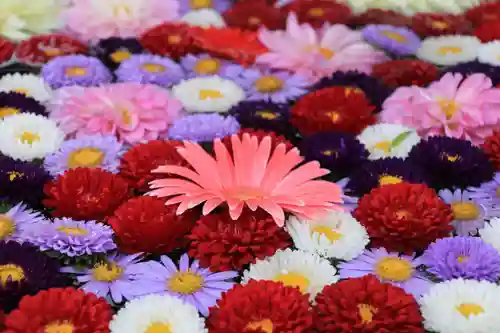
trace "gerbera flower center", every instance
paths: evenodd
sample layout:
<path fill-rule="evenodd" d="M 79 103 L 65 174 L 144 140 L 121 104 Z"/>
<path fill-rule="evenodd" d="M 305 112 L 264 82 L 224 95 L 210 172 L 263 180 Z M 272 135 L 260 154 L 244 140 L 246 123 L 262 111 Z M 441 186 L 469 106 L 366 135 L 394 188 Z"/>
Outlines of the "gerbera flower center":
<path fill-rule="evenodd" d="M 373 146 L 377 149 L 384 151 L 385 153 L 389 153 L 391 149 L 392 143 L 391 141 L 382 141 L 377 143 Z"/>
<path fill-rule="evenodd" d="M 98 262 L 93 268 L 92 274 L 95 280 L 100 281 L 107 282 L 111 282 L 117 280 L 124 273 L 124 269 L 115 263 L 113 262 Z"/>
<path fill-rule="evenodd" d="M 463 51 L 461 47 L 455 46 L 443 46 L 438 49 L 438 55 L 447 56 L 445 55 L 452 54 L 459 54 Z"/>
<path fill-rule="evenodd" d="M 308 15 L 314 17 L 320 17 L 324 15 L 325 13 L 324 9 L 322 8 L 312 8 L 308 11 Z"/>
<path fill-rule="evenodd" d="M 153 73 L 162 73 L 166 71 L 166 67 L 162 65 L 153 63 L 147 63 L 142 65 L 142 69 L 148 72 Z"/>
<path fill-rule="evenodd" d="M 10 171 L 6 173 L 9 175 L 9 180 L 12 181 L 13 181 L 19 178 L 21 178 L 25 175 L 23 173 L 15 171 Z"/>
<path fill-rule="evenodd" d="M 443 100 L 438 101 L 439 107 L 440 105 L 441 110 L 445 115 L 447 120 L 450 120 L 456 113 L 459 110 L 460 106 L 453 100 L 441 99 Z"/>
<path fill-rule="evenodd" d="M 28 131 L 24 131 L 19 137 L 21 143 L 26 144 L 32 145 L 35 141 L 36 142 L 40 141 L 40 136 L 35 133 Z"/>
<path fill-rule="evenodd" d="M 455 219 L 464 220 L 473 220 L 477 219 L 480 215 L 480 210 L 477 204 L 470 202 L 457 201 L 452 203 L 451 206 Z"/>
<path fill-rule="evenodd" d="M 375 271 L 377 275 L 383 279 L 395 281 L 406 281 L 410 279 L 413 274 L 414 269 L 410 262 L 404 259 L 393 257 L 388 256 L 381 259 L 376 263 L 375 267 Z"/>
<path fill-rule="evenodd" d="M 333 123 L 335 123 L 339 122 L 340 118 L 341 118 L 339 113 L 335 111 L 329 111 L 331 112 L 327 112 L 326 115 L 331 119 Z"/>
<path fill-rule="evenodd" d="M 208 75 L 212 74 L 216 74 L 219 70 L 221 66 L 221 64 L 219 60 L 211 58 L 206 58 L 208 59 L 202 59 L 198 61 L 194 67 L 194 71 L 199 74 Z"/>
<path fill-rule="evenodd" d="M 70 67 L 65 69 L 65 74 L 68 76 L 83 76 L 87 74 L 87 69 L 82 67 Z"/>
<path fill-rule="evenodd" d="M 458 311 L 458 312 L 464 316 L 465 317 L 475 316 L 485 312 L 484 311 L 484 310 L 480 305 L 471 303 L 464 303 L 456 307 Z"/>
<path fill-rule="evenodd" d="M 378 311 L 376 308 L 368 304 L 359 304 L 358 307 L 358 313 L 360 317 L 363 324 L 367 324 L 372 322 L 374 316 Z"/>
<path fill-rule="evenodd" d="M 174 44 L 172 45 L 178 44 L 182 41 L 182 37 L 178 35 L 172 35 L 168 36 L 167 40 L 169 44 Z"/>
<path fill-rule="evenodd" d="M 191 6 L 189 6 L 193 9 L 197 9 L 210 8 L 212 7 L 212 0 L 191 0 L 190 2 Z"/>
<path fill-rule="evenodd" d="M 68 321 L 58 321 L 49 324 L 45 326 L 44 331 L 44 333 L 73 333 L 74 329 L 74 326 Z"/>
<path fill-rule="evenodd" d="M 389 31 L 385 30 L 386 31 L 382 31 L 381 34 L 382 35 L 390 39 L 400 43 L 407 43 L 408 41 L 408 39 L 404 36 L 401 34 L 393 31 Z"/>
<path fill-rule="evenodd" d="M 244 331 L 253 331 L 260 330 L 265 332 L 266 333 L 273 333 L 274 329 L 274 325 L 270 319 L 263 319 L 263 320 L 251 322 L 247 324 Z"/>
<path fill-rule="evenodd" d="M 255 81 L 255 86 L 258 91 L 264 93 L 270 93 L 280 91 L 284 86 L 284 81 L 279 78 L 279 77 L 272 75 L 268 75 L 260 78 Z"/>
<path fill-rule="evenodd" d="M 261 110 L 256 112 L 256 115 L 264 119 L 269 120 L 273 120 L 279 117 L 278 116 L 278 115 L 268 110 Z"/>
<path fill-rule="evenodd" d="M 172 333 L 172 331 L 171 326 L 167 323 L 152 323 L 145 332 L 146 333 Z"/>
<path fill-rule="evenodd" d="M 398 184 L 403 182 L 403 181 L 402 177 L 400 177 L 389 175 L 384 175 L 379 178 L 379 185 L 381 186 L 385 185 Z"/>
<path fill-rule="evenodd" d="M 6 117 L 14 115 L 19 113 L 20 111 L 19 109 L 11 107 L 4 107 L 0 108 L 0 119 L 2 119 Z"/>
<path fill-rule="evenodd" d="M 7 264 L 5 265 L 0 265 L 0 285 L 5 286 L 8 281 L 17 282 L 17 281 L 21 281 L 25 278 L 24 271 L 20 266 L 12 264 Z"/>
<path fill-rule="evenodd" d="M 131 53 L 127 50 L 120 49 L 122 50 L 118 50 L 110 54 L 110 57 L 112 61 L 116 63 L 120 63 L 124 61 L 129 59 L 131 57 Z"/>
<path fill-rule="evenodd" d="M 223 98 L 224 96 L 220 91 L 212 89 L 201 89 L 199 92 L 199 98 L 202 100 L 212 99 L 216 99 Z"/>
<path fill-rule="evenodd" d="M 169 289 L 175 292 L 182 294 L 192 294 L 197 292 L 203 287 L 204 281 L 203 277 L 199 274 L 188 271 L 186 272 L 178 272 L 172 275 L 172 277 L 167 281 Z"/>
<path fill-rule="evenodd" d="M 15 224 L 11 218 L 10 218 L 6 215 L 2 214 L 1 216 L 0 214 L 0 240 L 4 240 L 5 239 L 14 233 L 15 229 Z"/>
<path fill-rule="evenodd" d="M 432 28 L 440 30 L 443 30 L 449 27 L 449 24 L 446 22 L 438 20 L 433 20 L 431 24 Z"/>
<path fill-rule="evenodd" d="M 89 234 L 89 233 L 86 229 L 77 227 L 66 227 L 62 226 L 55 229 L 58 231 L 64 233 L 68 235 L 75 236 L 84 236 Z"/>
<path fill-rule="evenodd" d="M 343 236 L 342 234 L 338 232 L 327 226 L 316 226 L 312 229 L 311 234 L 317 233 L 324 236 L 333 243 L 334 242 L 340 240 Z"/>
<path fill-rule="evenodd" d="M 310 282 L 308 278 L 303 275 L 299 273 L 291 272 L 286 272 L 278 274 L 274 277 L 273 281 L 280 282 L 281 282 L 286 286 L 299 288 L 302 293 L 306 293 L 307 292 L 310 285 Z"/>
<path fill-rule="evenodd" d="M 101 165 L 104 159 L 105 155 L 103 152 L 96 148 L 92 147 L 86 147 L 74 151 L 69 155 L 68 160 L 68 165 L 70 168 L 85 167 L 96 167 Z"/>

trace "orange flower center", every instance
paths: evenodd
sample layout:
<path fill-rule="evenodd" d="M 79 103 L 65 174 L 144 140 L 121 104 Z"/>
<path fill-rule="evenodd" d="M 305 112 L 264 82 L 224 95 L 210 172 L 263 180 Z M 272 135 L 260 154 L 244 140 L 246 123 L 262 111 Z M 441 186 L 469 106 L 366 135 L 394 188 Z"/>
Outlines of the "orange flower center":
<path fill-rule="evenodd" d="M 264 196 L 264 194 L 260 188 L 246 187 L 240 187 L 227 192 L 227 196 L 239 200 L 244 201 L 252 199 L 262 199 Z"/>
<path fill-rule="evenodd" d="M 269 319 L 262 319 L 264 320 L 254 321 L 247 324 L 243 332 L 260 330 L 265 332 L 266 333 L 273 333 L 274 331 L 274 326 L 271 320 Z"/>
<path fill-rule="evenodd" d="M 252 25 L 259 25 L 261 24 L 261 20 L 258 17 L 252 16 L 248 18 L 248 23 Z"/>
<path fill-rule="evenodd" d="M 408 41 L 408 39 L 406 37 L 399 33 L 392 31 L 382 31 L 381 34 L 389 38 L 390 39 L 400 43 L 407 43 Z"/>
<path fill-rule="evenodd" d="M 96 167 L 101 165 L 104 159 L 105 155 L 102 151 L 96 148 L 92 147 L 86 147 L 74 151 L 69 155 L 68 160 L 68 164 L 69 168 L 86 167 Z"/>
<path fill-rule="evenodd" d="M 268 110 L 261 110 L 256 112 L 256 115 L 264 119 L 269 120 L 273 120 L 279 117 L 278 116 L 278 115 Z"/>
<path fill-rule="evenodd" d="M 398 281 L 407 281 L 412 277 L 414 270 L 411 264 L 408 260 L 402 259 L 400 258 L 387 256 L 381 259 L 376 263 L 375 267 L 375 271 L 377 275 L 383 279 L 387 280 Z"/>
<path fill-rule="evenodd" d="M 202 100 L 212 99 L 216 99 L 223 98 L 224 96 L 220 91 L 211 89 L 201 89 L 199 92 L 199 98 Z"/>
<path fill-rule="evenodd" d="M 326 60 L 329 60 L 335 56 L 335 53 L 331 50 L 327 48 L 321 48 L 320 47 L 319 52 Z"/>
<path fill-rule="evenodd" d="M 339 113 L 334 111 L 330 111 L 332 112 L 327 112 L 326 115 L 330 118 L 333 123 L 338 123 L 341 117 Z"/>
<path fill-rule="evenodd" d="M 20 111 L 19 109 L 11 107 L 0 107 L 0 119 L 2 119 L 9 116 L 14 115 L 19 113 Z"/>
<path fill-rule="evenodd" d="M 438 20 L 433 20 L 431 24 L 432 28 L 440 30 L 443 30 L 449 27 L 449 24 L 446 22 Z"/>
<path fill-rule="evenodd" d="M 15 224 L 12 219 L 7 216 L 2 214 L 1 216 L 0 214 L 0 240 L 4 240 L 8 237 L 13 234 L 16 229 Z"/>
<path fill-rule="evenodd" d="M 352 94 L 350 93 L 360 93 L 364 95 L 364 94 L 363 90 L 358 87 L 348 86 L 346 86 L 344 87 L 345 91 L 345 96 L 348 96 Z"/>
<path fill-rule="evenodd" d="M 366 304 L 359 304 L 358 307 L 358 313 L 360 317 L 363 324 L 368 324 L 372 322 L 373 320 L 374 315 L 378 312 L 378 309 L 370 305 Z"/>
<path fill-rule="evenodd" d="M 281 273 L 275 276 L 273 280 L 277 282 L 281 282 L 286 286 L 299 288 L 302 293 L 307 293 L 308 290 L 310 285 L 310 281 L 308 278 L 301 274 L 293 272 L 290 272 L 286 273 Z"/>
<path fill-rule="evenodd" d="M 284 82 L 279 77 L 272 75 L 268 75 L 260 78 L 255 81 L 255 86 L 258 91 L 264 93 L 272 93 L 281 90 L 284 86 Z"/>
<path fill-rule="evenodd" d="M 411 213 L 405 210 L 399 210 L 394 213 L 396 218 L 399 220 L 402 220 L 407 219 L 411 217 Z"/>
<path fill-rule="evenodd" d="M 85 76 L 87 73 L 87 69 L 82 67 L 70 67 L 65 69 L 65 74 L 68 76 Z"/>
<path fill-rule="evenodd" d="M 212 6 L 212 0 L 191 0 L 190 2 L 190 6 L 191 8 L 197 10 L 195 9 L 211 8 Z"/>
<path fill-rule="evenodd" d="M 44 333 L 73 333 L 74 331 L 74 327 L 72 323 L 68 321 L 57 321 L 49 324 L 45 326 L 44 331 Z"/>
<path fill-rule="evenodd" d="M 23 280 L 25 277 L 24 270 L 20 266 L 12 264 L 8 264 L 4 265 L 0 265 L 0 285 L 5 286 L 8 281 L 9 281 L 15 282 Z"/>
<path fill-rule="evenodd" d="M 171 333 L 173 332 L 170 324 L 166 323 L 152 323 L 144 333 Z"/>
<path fill-rule="evenodd" d="M 61 226 L 56 229 L 57 231 L 62 232 L 68 235 L 75 236 L 84 236 L 89 234 L 89 232 L 85 229 L 77 227 L 67 227 Z"/>
<path fill-rule="evenodd" d="M 480 210 L 477 204 L 470 202 L 456 201 L 451 204 L 451 206 L 453 213 L 455 219 L 464 220 L 476 220 L 480 215 Z"/>
<path fill-rule="evenodd" d="M 390 175 L 384 175 L 379 178 L 379 184 L 380 186 L 387 185 L 398 184 L 403 182 L 402 178 Z"/>
<path fill-rule="evenodd" d="M 111 60 L 116 63 L 120 63 L 124 61 L 129 59 L 131 57 L 131 53 L 127 50 L 120 50 L 113 52 L 110 56 Z"/>
<path fill-rule="evenodd" d="M 182 41 L 182 37 L 178 35 L 170 35 L 172 36 L 168 36 L 167 40 L 169 44 L 174 44 L 172 45 L 178 44 Z"/>
<path fill-rule="evenodd" d="M 206 58 L 208 59 L 202 59 L 198 61 L 194 67 L 194 71 L 199 74 L 205 74 L 203 75 L 211 74 L 215 74 L 219 71 L 221 64 L 219 60 L 211 58 Z"/>
<path fill-rule="evenodd" d="M 461 47 L 455 46 L 442 46 L 437 50 L 438 55 L 445 56 L 449 54 L 458 54 L 462 52 L 463 51 Z"/>
<path fill-rule="evenodd" d="M 308 15 L 314 17 L 320 17 L 324 15 L 325 13 L 324 9 L 322 8 L 312 8 L 308 11 Z"/>
<path fill-rule="evenodd" d="M 447 120 L 450 120 L 456 113 L 459 109 L 460 105 L 455 102 L 454 100 L 442 99 L 438 101 L 439 107 L 440 105 L 441 110 L 445 115 Z"/>
<path fill-rule="evenodd" d="M 47 57 L 52 58 L 54 57 L 63 55 L 64 53 L 61 49 L 57 48 L 47 47 L 42 50 L 42 51 Z"/>
<path fill-rule="evenodd" d="M 153 73 L 162 73 L 166 71 L 166 67 L 162 65 L 153 63 L 147 63 L 142 65 L 142 69 L 148 72 Z"/>

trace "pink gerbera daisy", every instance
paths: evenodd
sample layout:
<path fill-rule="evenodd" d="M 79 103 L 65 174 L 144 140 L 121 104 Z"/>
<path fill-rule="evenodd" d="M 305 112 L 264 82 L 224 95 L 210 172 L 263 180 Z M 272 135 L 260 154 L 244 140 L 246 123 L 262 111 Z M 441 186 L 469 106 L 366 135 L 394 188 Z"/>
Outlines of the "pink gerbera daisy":
<path fill-rule="evenodd" d="M 263 28 L 259 33 L 259 39 L 270 51 L 258 57 L 257 62 L 275 68 L 290 70 L 313 79 L 318 79 L 331 74 L 336 71 L 356 70 L 365 73 L 370 74 L 374 65 L 388 60 L 383 52 L 376 50 L 362 39 L 361 33 L 351 30 L 347 26 L 339 24 L 327 26 L 317 31 L 309 24 L 299 24 L 295 15 L 291 13 L 288 17 L 286 31 L 270 31 Z"/>
<path fill-rule="evenodd" d="M 148 85 L 136 83 L 121 83 L 88 88 L 74 87 L 60 89 L 50 106 L 51 110 L 50 117 L 55 120 L 63 131 L 68 135 L 77 135 L 108 134 L 116 135 L 119 140 L 131 144 L 135 144 L 145 140 L 153 140 L 166 133 L 168 127 L 180 114 L 182 107 L 180 102 L 170 96 L 167 90 L 154 85 Z"/>
<path fill-rule="evenodd" d="M 380 121 L 390 123 L 396 123 L 416 128 L 421 136 L 426 137 L 436 135 L 442 135 L 470 140 L 473 144 L 481 144 L 500 123 L 500 89 L 493 87 L 492 82 L 485 74 L 477 73 L 464 78 L 460 73 L 448 73 L 439 80 L 433 83 L 428 88 L 423 88 L 415 86 L 398 88 L 383 104 L 383 110 L 380 115 Z"/>
<path fill-rule="evenodd" d="M 260 143 L 257 137 L 244 134 L 241 139 L 236 134 L 231 137 L 232 156 L 221 141 L 217 139 L 214 143 L 215 158 L 210 155 L 198 144 L 186 141 L 178 151 L 191 167 L 183 167 L 171 165 L 162 166 L 152 172 L 175 174 L 182 178 L 168 178 L 151 181 L 152 191 L 147 194 L 159 197 L 172 197 L 165 204 L 178 204 L 177 215 L 204 202 L 203 214 L 207 215 L 219 205 L 226 202 L 232 219 L 236 220 L 241 214 L 245 204 L 253 211 L 260 207 L 272 215 L 279 227 L 284 225 L 284 210 L 298 216 L 310 219 L 334 209 L 340 209 L 337 204 L 341 202 L 341 189 L 337 184 L 326 181 L 313 179 L 329 174 L 328 170 L 320 168 L 319 163 L 315 161 L 298 166 L 303 160 L 296 148 L 287 151 L 285 144 L 278 144 L 273 152 L 271 137 L 264 137 Z"/>

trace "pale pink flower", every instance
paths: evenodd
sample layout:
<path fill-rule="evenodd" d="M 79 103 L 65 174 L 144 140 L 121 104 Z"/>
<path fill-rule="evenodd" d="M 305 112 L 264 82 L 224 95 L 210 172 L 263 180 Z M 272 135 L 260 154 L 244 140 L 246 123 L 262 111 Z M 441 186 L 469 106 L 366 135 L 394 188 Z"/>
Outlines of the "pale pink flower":
<path fill-rule="evenodd" d="M 330 75 L 336 71 L 356 70 L 370 75 L 373 65 L 386 61 L 387 57 L 384 52 L 378 51 L 364 41 L 360 32 L 353 31 L 346 26 L 338 24 L 325 27 L 317 31 L 308 24 L 299 24 L 295 15 L 291 13 L 288 17 L 286 31 L 270 31 L 262 28 L 259 33 L 259 39 L 269 50 L 269 52 L 259 56 L 257 62 L 273 68 L 287 69 L 296 73 L 313 79 L 317 79 Z"/>
<path fill-rule="evenodd" d="M 153 140 L 165 135 L 170 124 L 179 117 L 182 107 L 179 101 L 171 97 L 168 91 L 158 86 L 135 83 L 121 83 L 87 88 L 64 88 L 57 92 L 49 107 L 51 111 L 50 118 L 54 119 L 66 134 L 72 136 L 99 134 L 107 134 L 116 135 L 118 139 L 129 144 L 134 144 L 146 140 Z"/>
<path fill-rule="evenodd" d="M 177 0 L 73 0 L 69 6 L 62 12 L 62 19 L 65 25 L 65 30 L 81 40 L 88 41 L 113 37 L 137 37 L 145 31 L 164 22 L 175 20 L 179 17 L 179 4 Z"/>
<path fill-rule="evenodd" d="M 448 73 L 439 80 L 433 83 L 428 88 L 421 88 L 416 86 L 399 88 L 383 103 L 383 110 L 380 115 L 381 122 L 396 123 L 416 128 L 421 136 L 426 137 L 436 135 L 441 135 L 469 140 L 475 144 L 481 144 L 487 136 L 491 134 L 494 128 L 500 124 L 500 89 L 494 88 L 490 79 L 482 73 L 476 73 L 465 78 L 459 73 Z"/>
<path fill-rule="evenodd" d="M 319 214 L 327 214 L 330 209 L 341 209 L 337 204 L 342 202 L 340 188 L 337 184 L 322 180 L 313 180 L 329 173 L 327 169 L 321 169 L 319 163 L 315 161 L 298 166 L 303 160 L 296 148 L 286 151 L 285 144 L 280 144 L 273 150 L 270 136 L 259 141 L 257 137 L 244 134 L 240 140 L 236 134 L 231 137 L 232 156 L 221 141 L 217 139 L 214 143 L 215 157 L 211 156 L 198 144 L 186 141 L 178 151 L 191 167 L 183 167 L 171 165 L 162 166 L 152 172 L 166 173 L 180 178 L 171 177 L 150 182 L 152 190 L 148 195 L 160 197 L 172 197 L 165 204 L 178 204 L 177 215 L 204 202 L 202 214 L 206 215 L 224 202 L 228 205 L 231 218 L 235 221 L 240 216 L 245 205 L 254 211 L 260 207 L 271 215 L 280 227 L 284 224 L 284 210 L 300 217 L 312 219 Z"/>

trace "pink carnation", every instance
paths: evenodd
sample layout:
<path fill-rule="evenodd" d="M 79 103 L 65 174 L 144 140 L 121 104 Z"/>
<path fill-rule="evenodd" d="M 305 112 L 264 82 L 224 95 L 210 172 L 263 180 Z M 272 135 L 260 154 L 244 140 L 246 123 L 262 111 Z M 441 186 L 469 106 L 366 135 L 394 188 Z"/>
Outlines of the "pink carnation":
<path fill-rule="evenodd" d="M 448 73 L 439 80 L 433 83 L 427 88 L 421 88 L 416 86 L 399 88 L 383 103 L 383 110 L 380 115 L 381 122 L 396 123 L 416 128 L 421 136 L 426 137 L 434 135 L 442 135 L 470 140 L 473 144 L 481 144 L 500 123 L 500 89 L 494 88 L 491 81 L 486 75 L 479 73 L 471 75 L 464 79 L 461 74 Z"/>
<path fill-rule="evenodd" d="M 137 83 L 121 83 L 98 87 L 84 88 L 72 88 L 62 89 L 56 94 L 51 106 L 50 117 L 56 121 L 66 134 L 71 135 L 110 134 L 117 136 L 119 140 L 131 144 L 135 144 L 144 140 L 154 140 L 165 134 L 169 125 L 179 116 L 182 106 L 179 101 L 171 98 L 167 90 L 153 85 L 145 85 Z"/>
<path fill-rule="evenodd" d="M 336 71 L 356 70 L 365 73 L 370 74 L 374 65 L 388 60 L 383 52 L 376 50 L 362 39 L 361 33 L 351 30 L 345 25 L 338 24 L 326 27 L 317 31 L 309 24 L 298 24 L 295 14 L 289 14 L 286 31 L 271 31 L 264 29 L 259 32 L 259 39 L 270 51 L 258 57 L 257 62 L 273 68 L 286 69 L 316 80 L 329 75 Z"/>
<path fill-rule="evenodd" d="M 65 29 L 76 37 L 84 41 L 89 41 L 97 39 L 103 39 L 111 37 L 137 37 L 145 31 L 164 22 L 171 21 L 178 18 L 179 4 L 177 0 L 72 0 L 71 5 L 62 14 L 63 21 L 65 22 Z"/>

